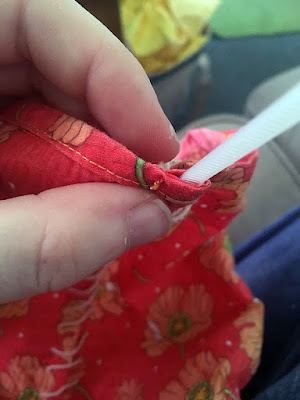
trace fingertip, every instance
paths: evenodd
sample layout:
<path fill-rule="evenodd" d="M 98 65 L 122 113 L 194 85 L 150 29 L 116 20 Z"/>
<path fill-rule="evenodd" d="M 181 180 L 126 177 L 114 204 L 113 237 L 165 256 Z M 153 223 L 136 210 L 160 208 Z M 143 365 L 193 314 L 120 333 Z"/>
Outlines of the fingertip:
<path fill-rule="evenodd" d="M 174 130 L 170 128 L 170 123 L 159 103 L 155 92 L 143 68 L 128 50 L 122 47 L 112 54 L 111 49 L 105 49 L 106 58 L 102 52 L 94 61 L 91 67 L 87 81 L 87 100 L 92 113 L 95 118 L 113 138 L 124 145 L 145 160 L 153 162 L 168 161 L 178 153 L 179 147 Z"/>
<path fill-rule="evenodd" d="M 144 142 L 145 143 L 149 142 L 149 146 L 144 148 L 141 157 L 148 161 L 155 163 L 168 162 L 174 158 L 179 152 L 180 146 L 177 136 L 174 129 L 168 120 L 164 116 L 165 120 L 161 124 L 161 126 L 157 126 L 148 130 L 148 133 L 144 136 L 148 136 L 148 141 L 145 137 Z"/>

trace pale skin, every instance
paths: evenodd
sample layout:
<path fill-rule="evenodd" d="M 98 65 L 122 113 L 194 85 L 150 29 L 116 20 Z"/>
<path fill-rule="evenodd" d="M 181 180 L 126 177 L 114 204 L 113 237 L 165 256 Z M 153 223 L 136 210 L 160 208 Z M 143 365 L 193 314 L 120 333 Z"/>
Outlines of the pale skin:
<path fill-rule="evenodd" d="M 141 157 L 152 162 L 167 161 L 176 155 L 179 145 L 167 119 L 162 110 L 146 75 L 136 60 L 116 38 L 97 20 L 72 0 L 1 0 L 0 27 L 0 109 L 18 97 L 31 97 L 37 95 L 51 105 L 67 113 L 88 121 L 96 120 L 113 138 L 122 143 Z M 0 202 L 0 303 L 35 295 L 42 292 L 59 290 L 76 282 L 123 253 L 127 249 L 149 242 L 167 232 L 171 223 L 171 215 L 167 207 L 152 194 L 142 189 L 128 188 L 112 184 L 87 183 L 46 191 L 37 196 L 24 196 Z"/>

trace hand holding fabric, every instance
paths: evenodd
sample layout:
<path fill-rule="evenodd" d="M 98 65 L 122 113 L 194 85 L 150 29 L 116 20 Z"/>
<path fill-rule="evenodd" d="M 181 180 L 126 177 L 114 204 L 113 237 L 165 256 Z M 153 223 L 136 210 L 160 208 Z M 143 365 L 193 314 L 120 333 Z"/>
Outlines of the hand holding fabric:
<path fill-rule="evenodd" d="M 146 160 L 154 162 L 170 160 L 178 151 L 178 143 L 169 122 L 160 107 L 154 92 L 143 69 L 129 52 L 102 24 L 72 0 L 44 0 L 42 6 L 40 0 L 2 0 L 0 26 L 0 108 L 4 107 L 17 98 L 37 97 L 49 104 L 75 117 L 100 126 L 115 139 Z M 170 226 L 171 217 L 168 208 L 151 193 L 139 189 L 122 187 L 118 185 L 93 183 L 77 185 L 47 191 L 37 196 L 24 196 L 0 202 L 1 237 L 0 254 L 0 271 L 1 303 L 24 297 L 23 286 L 28 287 L 28 281 L 32 286 L 31 295 L 48 290 L 57 290 L 63 287 L 80 276 L 90 274 L 99 267 L 99 261 L 105 263 L 117 257 L 129 248 L 152 240 L 166 232 Z M 39 278 L 41 262 L 48 272 L 41 283 Z M 59 260 L 62 267 L 58 275 L 52 264 Z M 55 287 L 51 286 L 55 270 Z"/>

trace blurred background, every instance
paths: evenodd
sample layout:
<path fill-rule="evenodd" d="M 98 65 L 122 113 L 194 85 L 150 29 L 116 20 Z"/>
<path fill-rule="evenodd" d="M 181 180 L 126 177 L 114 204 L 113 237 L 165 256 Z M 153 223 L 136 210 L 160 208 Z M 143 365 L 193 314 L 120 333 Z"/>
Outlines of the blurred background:
<path fill-rule="evenodd" d="M 216 113 L 243 113 L 247 97 L 255 87 L 266 79 L 279 73 L 300 65 L 300 0 L 294 0 L 142 0 L 78 0 L 81 4 L 104 23 L 115 35 L 121 39 L 139 60 L 152 80 L 162 104 L 177 129 L 195 118 Z M 169 98 L 165 92 L 167 89 L 178 96 L 181 100 Z M 180 94 L 176 92 L 176 87 L 180 88 Z"/>

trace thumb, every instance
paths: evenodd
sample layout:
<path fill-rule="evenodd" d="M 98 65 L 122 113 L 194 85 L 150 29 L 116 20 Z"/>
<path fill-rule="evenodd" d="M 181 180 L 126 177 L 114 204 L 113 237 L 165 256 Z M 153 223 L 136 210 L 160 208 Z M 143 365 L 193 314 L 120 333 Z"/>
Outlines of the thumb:
<path fill-rule="evenodd" d="M 167 206 L 152 194 L 140 189 L 123 187 L 119 185 L 95 183 L 88 183 L 49 190 L 37 195 L 24 196 L 0 202 L 0 303 L 11 301 L 49 291 L 59 290 L 77 282 L 93 272 L 99 267 L 114 259 L 130 248 L 144 244 L 153 240 L 167 232 L 171 224 L 171 214 Z"/>

